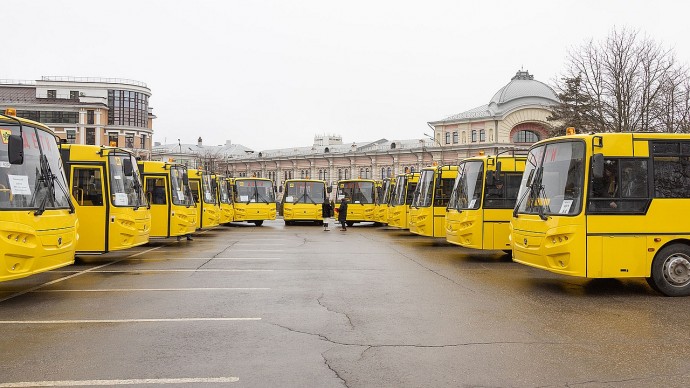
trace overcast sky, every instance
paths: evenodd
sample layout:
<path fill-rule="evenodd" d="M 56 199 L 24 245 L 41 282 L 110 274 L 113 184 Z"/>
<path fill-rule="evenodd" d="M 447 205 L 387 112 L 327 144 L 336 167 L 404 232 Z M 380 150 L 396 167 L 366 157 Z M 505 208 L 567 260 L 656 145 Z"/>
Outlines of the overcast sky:
<path fill-rule="evenodd" d="M 258 150 L 312 145 L 314 134 L 341 134 L 344 142 L 421 138 L 430 131 L 426 123 L 488 103 L 491 97 L 522 67 L 538 80 L 551 84 L 563 70 L 567 50 L 590 39 L 601 40 L 616 26 L 637 29 L 674 48 L 680 62 L 690 63 L 690 2 L 650 0 L 542 1 L 350 1 L 233 1 L 161 1 L 135 0 L 99 1 L 11 0 L 2 4 L 3 61 L 0 65 L 0 78 L 37 80 L 43 75 L 127 78 L 145 82 L 152 91 L 151 105 L 156 116 L 153 141 L 193 143 L 202 135 L 205 144 L 221 144 L 228 140 Z"/>

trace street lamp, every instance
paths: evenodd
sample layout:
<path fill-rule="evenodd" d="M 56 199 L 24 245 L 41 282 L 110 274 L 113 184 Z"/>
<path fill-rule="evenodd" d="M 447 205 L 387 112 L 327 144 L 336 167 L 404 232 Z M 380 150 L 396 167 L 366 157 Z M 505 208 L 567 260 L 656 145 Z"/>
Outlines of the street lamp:
<path fill-rule="evenodd" d="M 423 135 L 434 141 L 438 145 L 440 149 L 441 161 L 441 165 L 445 164 L 444 163 L 443 152 L 443 148 L 441 144 L 435 137 L 436 136 L 431 136 L 426 133 L 423 133 Z"/>

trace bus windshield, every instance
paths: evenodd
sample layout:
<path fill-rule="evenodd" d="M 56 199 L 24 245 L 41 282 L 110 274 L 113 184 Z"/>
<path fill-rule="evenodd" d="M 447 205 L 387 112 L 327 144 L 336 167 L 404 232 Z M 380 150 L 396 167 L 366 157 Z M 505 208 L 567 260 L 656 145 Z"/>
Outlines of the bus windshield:
<path fill-rule="evenodd" d="M 364 182 L 356 181 L 354 182 L 342 182 L 339 184 L 337 196 L 338 199 L 344 197 L 348 198 L 351 203 L 362 204 L 374 204 L 374 182 Z"/>
<path fill-rule="evenodd" d="M 40 128 L 36 128 L 28 125 L 22 125 L 23 147 L 24 160 L 22 164 L 10 164 L 8 152 L 9 135 L 20 135 L 19 125 L 0 123 L 0 209 L 48 209 L 69 208 L 70 204 L 67 192 L 67 187 L 57 145 L 52 134 Z"/>
<path fill-rule="evenodd" d="M 481 202 L 482 186 L 484 165 L 483 161 L 467 161 L 460 164 L 458 168 L 458 175 L 455 181 L 452 193 L 449 201 L 448 208 L 459 210 L 470 209 L 479 209 Z"/>
<path fill-rule="evenodd" d="M 110 172 L 111 196 L 113 206 L 129 207 L 133 207 L 137 208 L 146 205 L 145 198 L 137 166 L 136 161 L 132 155 L 125 153 L 111 153 L 108 157 Z"/>
<path fill-rule="evenodd" d="M 173 204 L 177 205 L 190 206 L 194 204 L 189 186 L 184 184 L 184 176 L 186 173 L 186 168 L 182 167 L 172 166 L 170 170 L 171 182 L 171 195 Z"/>
<path fill-rule="evenodd" d="M 582 204 L 584 168 L 583 162 L 585 150 L 584 142 L 579 141 L 561 141 L 538 146 L 530 150 L 520 186 L 516 208 L 516 213 L 539 214 L 543 220 L 548 215 L 558 214 L 563 215 L 575 215 L 580 212 Z"/>
<path fill-rule="evenodd" d="M 297 203 L 301 203 L 322 204 L 325 198 L 324 194 L 325 190 L 325 186 L 323 182 L 315 182 L 299 181 L 297 182 L 288 182 L 287 185 L 285 194 L 283 198 L 284 202 Z"/>
<path fill-rule="evenodd" d="M 271 203 L 275 202 L 275 200 L 272 183 L 271 181 L 247 179 L 237 180 L 235 185 L 236 193 L 236 202 L 253 203 L 251 202 Z"/>
<path fill-rule="evenodd" d="M 434 189 L 433 185 L 434 183 L 435 170 L 423 170 L 416 188 L 415 197 L 414 195 L 412 206 L 417 207 L 427 207 L 431 206 Z"/>
<path fill-rule="evenodd" d="M 404 205 L 405 203 L 405 195 L 406 181 L 407 177 L 403 176 L 399 176 L 396 181 L 395 188 L 391 200 L 391 205 L 395 206 Z"/>
<path fill-rule="evenodd" d="M 202 189 L 204 194 L 203 199 L 204 203 L 211 204 L 216 204 L 215 193 L 215 188 L 212 183 L 213 179 L 212 179 L 211 175 L 203 173 L 202 178 Z"/>

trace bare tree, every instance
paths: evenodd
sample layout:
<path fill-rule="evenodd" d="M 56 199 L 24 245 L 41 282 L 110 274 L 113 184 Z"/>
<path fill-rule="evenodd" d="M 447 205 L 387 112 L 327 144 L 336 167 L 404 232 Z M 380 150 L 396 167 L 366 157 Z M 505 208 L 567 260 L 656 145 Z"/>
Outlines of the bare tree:
<path fill-rule="evenodd" d="M 566 69 L 556 88 L 564 92 L 572 87 L 573 80 L 579 80 L 578 91 L 590 104 L 570 108 L 581 111 L 576 117 L 586 117 L 584 124 L 606 132 L 655 131 L 687 131 L 687 125 L 682 125 L 683 117 L 687 117 L 687 109 L 683 110 L 683 90 L 687 91 L 688 71 L 677 65 L 673 50 L 635 31 L 624 29 L 614 29 L 607 38 L 599 42 L 591 40 L 582 46 L 571 49 L 568 54 Z"/>

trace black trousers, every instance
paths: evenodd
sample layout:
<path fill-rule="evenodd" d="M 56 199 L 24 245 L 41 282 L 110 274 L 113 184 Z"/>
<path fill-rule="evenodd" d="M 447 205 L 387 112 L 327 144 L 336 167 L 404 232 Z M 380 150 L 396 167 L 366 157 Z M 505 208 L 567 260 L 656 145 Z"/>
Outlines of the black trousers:
<path fill-rule="evenodd" d="M 346 229 L 346 220 L 342 220 L 340 221 L 342 228 L 342 229 Z"/>

